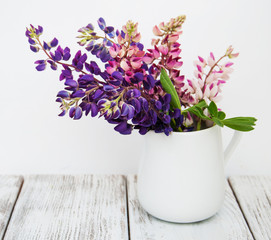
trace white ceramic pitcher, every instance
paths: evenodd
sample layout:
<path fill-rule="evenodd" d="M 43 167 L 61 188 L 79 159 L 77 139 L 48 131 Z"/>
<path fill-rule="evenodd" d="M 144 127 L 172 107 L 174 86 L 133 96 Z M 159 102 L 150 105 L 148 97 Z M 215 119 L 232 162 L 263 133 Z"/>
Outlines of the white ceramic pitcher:
<path fill-rule="evenodd" d="M 172 222 L 184 223 L 200 221 L 208 218 L 215 214 L 221 207 L 223 203 L 225 190 L 225 184 L 224 165 L 239 142 L 242 133 L 236 130 L 225 152 L 223 153 L 221 134 L 221 128 L 217 126 L 212 127 L 204 130 L 189 132 L 175 132 L 168 136 L 164 134 L 157 134 L 152 131 L 145 134 L 145 142 L 141 161 L 138 174 L 138 198 L 143 208 L 152 215 L 160 219 Z"/>

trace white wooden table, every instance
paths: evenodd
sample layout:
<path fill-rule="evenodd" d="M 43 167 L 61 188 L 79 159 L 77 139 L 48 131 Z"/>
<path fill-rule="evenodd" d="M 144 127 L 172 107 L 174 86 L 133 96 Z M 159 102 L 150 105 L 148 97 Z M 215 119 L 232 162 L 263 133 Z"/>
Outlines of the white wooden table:
<path fill-rule="evenodd" d="M 147 214 L 139 205 L 136 193 L 136 176 L 106 175 L 78 175 L 74 176 L 68 175 L 38 175 L 34 176 L 0 176 L 0 239 L 16 239 L 23 240 L 42 239 L 101 240 L 105 239 L 116 240 L 144 240 L 208 240 L 271 240 L 271 177 L 257 176 L 238 176 L 229 178 L 224 205 L 220 212 L 208 220 L 192 224 L 175 224 L 161 221 Z"/>

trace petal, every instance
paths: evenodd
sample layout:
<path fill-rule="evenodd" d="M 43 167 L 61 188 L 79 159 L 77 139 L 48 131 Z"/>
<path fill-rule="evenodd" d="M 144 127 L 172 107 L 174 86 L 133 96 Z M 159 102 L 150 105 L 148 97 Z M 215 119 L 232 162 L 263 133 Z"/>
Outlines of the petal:
<path fill-rule="evenodd" d="M 64 116 L 66 114 L 66 110 L 64 110 L 57 116 Z"/>
<path fill-rule="evenodd" d="M 74 120 L 79 120 L 82 116 L 82 111 L 81 107 L 77 107 L 75 110 L 74 116 Z"/>
<path fill-rule="evenodd" d="M 91 116 L 94 117 L 98 114 L 99 110 L 97 105 L 95 103 L 91 103 Z"/>
<path fill-rule="evenodd" d="M 124 71 L 128 71 L 130 68 L 126 61 L 123 59 L 120 64 L 120 66 Z"/>
<path fill-rule="evenodd" d="M 144 80 L 144 75 L 140 72 L 138 72 L 134 74 L 134 78 L 138 81 L 136 82 L 140 82 Z"/>
<path fill-rule="evenodd" d="M 101 30 L 105 30 L 104 29 L 106 26 L 105 20 L 104 19 L 100 17 L 98 20 L 98 24 Z"/>
<path fill-rule="evenodd" d="M 77 92 L 72 93 L 71 97 L 74 98 L 81 98 L 85 96 L 85 94 L 84 90 L 80 89 L 76 91 Z"/>
<path fill-rule="evenodd" d="M 162 36 L 163 34 L 161 30 L 159 29 L 157 25 L 155 25 L 153 29 L 153 31 L 154 35 L 158 36 Z"/>
<path fill-rule="evenodd" d="M 44 63 L 42 64 L 38 64 L 40 65 L 36 66 L 37 71 L 41 71 L 45 70 L 46 66 L 46 64 Z"/>
<path fill-rule="evenodd" d="M 94 94 L 93 99 L 97 99 L 101 97 L 102 96 L 104 92 L 102 90 L 98 89 L 97 89 Z"/>
<path fill-rule="evenodd" d="M 69 98 L 70 94 L 66 91 L 64 90 L 62 90 L 58 92 L 57 97 L 64 98 Z"/>
<path fill-rule="evenodd" d="M 109 91 L 114 90 L 114 87 L 110 85 L 104 85 L 103 88 L 104 91 Z"/>
<path fill-rule="evenodd" d="M 50 43 L 51 48 L 52 47 L 56 47 L 58 45 L 58 41 L 55 37 Z"/>
<path fill-rule="evenodd" d="M 38 52 L 40 49 L 40 48 L 36 46 L 30 45 L 30 49 L 34 52 Z"/>
<path fill-rule="evenodd" d="M 123 134 L 130 134 L 132 130 L 132 129 L 131 125 L 127 124 L 127 122 L 122 122 L 118 124 L 114 129 L 120 133 Z"/>
<path fill-rule="evenodd" d="M 75 113 L 75 107 L 71 107 L 69 111 L 69 115 L 72 119 L 74 117 Z"/>
<path fill-rule="evenodd" d="M 120 81 L 124 80 L 123 79 L 123 76 L 122 75 L 119 71 L 116 71 L 112 73 L 112 77 Z"/>
<path fill-rule="evenodd" d="M 74 87 L 74 88 L 78 86 L 78 84 L 75 80 L 69 79 L 68 78 L 65 82 L 65 85 L 72 87 Z"/>

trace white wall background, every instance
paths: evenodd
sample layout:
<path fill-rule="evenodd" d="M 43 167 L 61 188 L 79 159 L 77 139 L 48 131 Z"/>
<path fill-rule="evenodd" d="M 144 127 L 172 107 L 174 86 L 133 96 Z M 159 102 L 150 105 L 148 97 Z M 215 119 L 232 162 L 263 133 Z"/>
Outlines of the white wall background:
<path fill-rule="evenodd" d="M 113 126 L 100 119 L 83 118 L 79 121 L 74 121 L 67 117 L 61 118 L 57 116 L 59 110 L 55 98 L 57 92 L 62 89 L 62 84 L 58 80 L 58 73 L 52 71 L 38 72 L 34 69 L 34 61 L 43 57 L 41 53 L 35 54 L 31 52 L 25 36 L 25 27 L 31 24 L 44 26 L 44 39 L 51 40 L 55 35 L 60 41 L 61 45 L 69 45 L 73 53 L 81 47 L 76 44 L 77 29 L 91 22 L 95 23 L 100 16 L 104 17 L 109 24 L 119 28 L 129 19 L 139 22 L 139 26 L 145 46 L 149 46 L 153 26 L 181 14 L 187 14 L 182 41 L 184 63 L 183 71 L 188 77 L 193 74 L 193 61 L 198 55 L 207 56 L 211 50 L 219 57 L 231 43 L 240 52 L 240 56 L 235 62 L 235 71 L 223 91 L 224 99 L 219 105 L 230 117 L 239 116 L 254 116 L 258 118 L 256 131 L 245 133 L 241 142 L 226 170 L 228 174 L 271 174 L 270 93 L 271 81 L 270 77 L 271 29 L 270 0 L 246 1 L 233 0 L 221 1 L 210 0 L 206 1 L 199 0 L 191 1 L 178 0 L 170 1 L 150 0 L 126 1 L 122 0 L 108 1 L 89 1 L 48 0 L 44 1 L 30 0 L 1 1 L 0 16 L 0 84 L 0 174 L 57 173 L 135 173 L 137 169 L 143 137 L 135 132 L 129 136 L 122 136 L 113 130 Z M 230 131 L 223 129 L 225 142 L 229 141 Z"/>

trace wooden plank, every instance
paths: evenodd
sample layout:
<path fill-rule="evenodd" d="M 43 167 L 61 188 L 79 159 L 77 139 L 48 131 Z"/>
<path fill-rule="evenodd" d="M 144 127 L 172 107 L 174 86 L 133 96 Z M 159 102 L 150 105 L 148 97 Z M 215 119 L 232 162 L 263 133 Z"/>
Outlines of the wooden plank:
<path fill-rule="evenodd" d="M 253 235 L 256 240 L 271 240 L 271 176 L 234 176 L 229 178 L 230 183 L 236 196 Z"/>
<path fill-rule="evenodd" d="M 4 175 L 0 176 L 0 239 L 2 239 L 4 235 L 8 223 L 17 198 L 22 184 L 23 182 L 23 178 L 19 176 L 13 176 Z"/>
<path fill-rule="evenodd" d="M 21 193 L 16 205 L 9 225 L 5 237 L 6 240 L 13 239 L 27 240 L 38 239 L 56 239 L 60 240 L 75 239 L 99 239 L 97 240 L 106 239 L 128 239 L 128 233 L 126 203 L 126 182 L 124 177 L 119 175 L 103 176 L 61 176 L 32 176 L 26 177 Z"/>
<path fill-rule="evenodd" d="M 213 217 L 201 222 L 188 224 L 180 224 L 165 222 L 151 216 L 144 211 L 139 204 L 136 191 L 136 176 L 128 176 L 127 180 L 128 188 L 128 199 L 129 219 L 131 240 L 139 240 L 143 239 L 154 240 L 228 240 L 251 240 L 253 239 L 240 210 L 233 194 L 228 184 L 227 187 L 224 205 L 220 212 Z"/>

